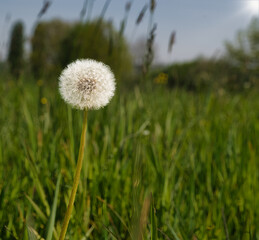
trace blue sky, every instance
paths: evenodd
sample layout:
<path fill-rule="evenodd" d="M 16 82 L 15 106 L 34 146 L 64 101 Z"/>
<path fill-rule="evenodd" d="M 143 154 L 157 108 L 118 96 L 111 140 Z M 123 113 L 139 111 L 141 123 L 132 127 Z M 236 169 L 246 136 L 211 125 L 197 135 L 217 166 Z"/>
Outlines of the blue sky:
<path fill-rule="evenodd" d="M 244 29 L 249 23 L 252 17 L 259 16 L 259 7 L 258 0 L 157 0 L 157 5 L 153 21 L 158 25 L 155 42 L 157 50 L 157 55 L 156 60 L 162 62 L 183 61 L 192 59 L 200 55 L 211 57 L 212 56 L 223 54 L 224 50 L 224 41 L 227 40 L 233 41 L 236 32 L 240 29 Z M 0 5 L 0 57 L 3 58 L 6 53 L 6 44 L 8 41 L 11 27 L 14 22 L 21 19 L 25 24 L 27 37 L 33 32 L 33 27 L 37 20 L 37 15 L 41 8 L 43 3 L 41 0 L 1 0 Z M 79 20 L 79 15 L 85 0 L 52 0 L 52 3 L 46 14 L 40 20 L 48 20 L 54 18 L 60 18 L 69 21 L 74 21 Z M 146 36 L 148 27 L 149 13 L 147 12 L 141 24 L 136 29 L 135 22 L 137 17 L 141 9 L 150 0 L 134 0 L 129 15 L 128 23 L 126 27 L 126 36 L 129 42 L 134 43 L 142 36 Z M 117 29 L 124 15 L 125 3 L 131 0 L 111 0 L 110 5 L 105 15 L 105 19 L 112 19 Z M 92 19 L 99 15 L 105 2 L 104 0 L 93 0 L 94 2 L 91 18 Z M 176 42 L 171 54 L 167 53 L 169 37 L 172 31 L 176 31 Z"/>

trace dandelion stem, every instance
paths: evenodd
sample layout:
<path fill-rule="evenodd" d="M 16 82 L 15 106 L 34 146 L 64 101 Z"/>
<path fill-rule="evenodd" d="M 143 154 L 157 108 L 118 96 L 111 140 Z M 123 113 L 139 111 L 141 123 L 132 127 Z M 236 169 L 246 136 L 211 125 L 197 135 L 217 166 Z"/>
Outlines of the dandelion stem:
<path fill-rule="evenodd" d="M 84 113 L 84 117 L 82 130 L 80 144 L 78 159 L 77 163 L 76 172 L 74 178 L 74 180 L 72 190 L 70 197 L 69 202 L 67 209 L 62 227 L 60 236 L 59 240 L 64 240 L 66 233 L 68 225 L 71 215 L 72 212 L 75 199 L 76 193 L 78 186 L 80 178 L 80 173 L 81 171 L 84 154 L 85 141 L 85 137 L 87 128 L 87 112 L 85 109 Z"/>

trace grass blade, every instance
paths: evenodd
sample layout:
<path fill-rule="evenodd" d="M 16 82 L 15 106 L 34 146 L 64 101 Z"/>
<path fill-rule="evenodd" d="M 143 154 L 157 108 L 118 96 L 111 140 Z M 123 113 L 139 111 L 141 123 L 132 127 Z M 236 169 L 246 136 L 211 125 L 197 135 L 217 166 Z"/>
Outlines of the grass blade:
<path fill-rule="evenodd" d="M 47 221 L 47 217 L 46 216 L 41 210 L 35 202 L 27 195 L 26 196 L 26 197 L 31 204 L 33 208 L 41 219 L 43 219 L 41 220 L 45 222 Z"/>
<path fill-rule="evenodd" d="M 157 222 L 155 212 L 154 203 L 152 200 L 151 211 L 151 240 L 157 240 Z"/>
<path fill-rule="evenodd" d="M 180 239 L 177 235 L 173 228 L 174 227 L 172 227 L 168 224 L 167 223 L 168 228 L 174 237 L 175 240 L 180 240 Z"/>
<path fill-rule="evenodd" d="M 48 225 L 47 231 L 47 235 L 46 240 L 51 240 L 52 238 L 53 233 L 54 229 L 55 221 L 57 206 L 58 195 L 59 193 L 61 178 L 61 173 L 59 173 L 57 181 L 56 186 L 55 192 L 54 199 L 50 215 Z"/>
<path fill-rule="evenodd" d="M 40 236 L 35 229 L 30 226 L 27 226 L 28 238 L 30 240 L 37 240 L 42 238 Z"/>
<path fill-rule="evenodd" d="M 48 203 L 47 198 L 42 185 L 39 179 L 38 172 L 33 162 L 28 160 L 29 163 L 31 167 L 32 171 L 31 170 L 35 184 L 35 186 L 39 195 L 40 198 L 42 202 L 46 208 L 46 213 L 48 217 L 50 213 L 50 208 Z"/>

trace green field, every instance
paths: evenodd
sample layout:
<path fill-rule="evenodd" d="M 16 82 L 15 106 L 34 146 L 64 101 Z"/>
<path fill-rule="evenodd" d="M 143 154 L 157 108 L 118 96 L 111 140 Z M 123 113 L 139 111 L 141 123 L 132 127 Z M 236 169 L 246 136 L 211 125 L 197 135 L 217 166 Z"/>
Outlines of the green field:
<path fill-rule="evenodd" d="M 134 239 L 176 239 L 196 240 L 201 239 L 259 239 L 259 160 L 258 156 L 259 140 L 259 92 L 227 93 L 223 91 L 206 93 L 195 93 L 177 89 L 169 90 L 162 86 L 154 85 L 133 88 L 127 91 L 117 89 L 116 95 L 108 106 L 101 110 L 89 112 L 86 152 L 74 209 L 66 237 L 73 240 L 82 239 Z M 0 86 L 0 239 L 50 239 L 53 231 L 53 239 L 58 239 L 72 184 L 78 151 L 83 116 L 82 111 L 74 110 L 67 106 L 60 97 L 56 86 L 46 84 L 40 86 L 33 82 L 5 80 L 1 78 Z"/>

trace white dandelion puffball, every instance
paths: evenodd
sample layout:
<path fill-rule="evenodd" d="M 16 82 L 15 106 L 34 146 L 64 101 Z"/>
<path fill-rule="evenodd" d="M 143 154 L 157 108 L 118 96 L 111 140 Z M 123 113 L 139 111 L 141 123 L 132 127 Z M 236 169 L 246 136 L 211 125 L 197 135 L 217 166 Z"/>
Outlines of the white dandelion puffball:
<path fill-rule="evenodd" d="M 98 109 L 107 105 L 114 94 L 115 88 L 115 78 L 109 66 L 97 61 L 90 59 L 81 59 L 71 63 L 63 70 L 59 78 L 59 87 L 60 93 L 62 97 L 67 103 L 76 108 L 81 109 Z"/>

